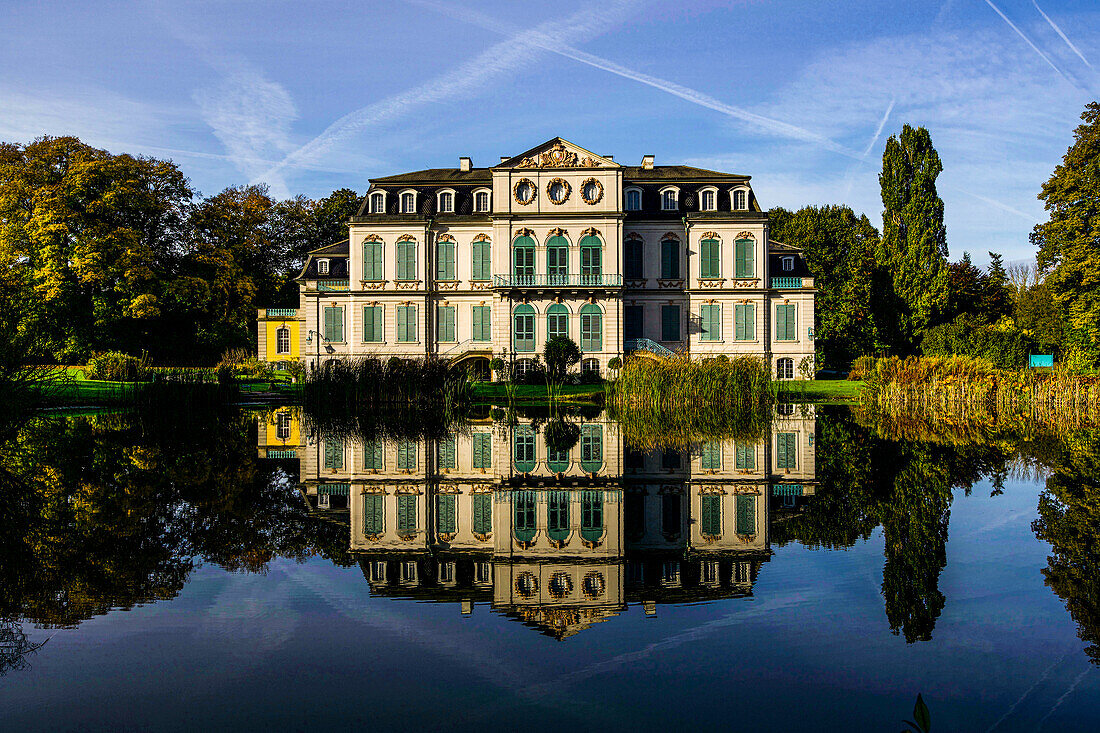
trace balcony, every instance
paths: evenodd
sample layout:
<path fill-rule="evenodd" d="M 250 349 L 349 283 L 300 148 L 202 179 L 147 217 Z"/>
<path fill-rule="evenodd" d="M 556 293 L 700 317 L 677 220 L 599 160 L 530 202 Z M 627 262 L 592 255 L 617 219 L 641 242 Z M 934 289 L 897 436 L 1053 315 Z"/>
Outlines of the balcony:
<path fill-rule="evenodd" d="M 525 275 L 510 274 L 506 275 L 494 275 L 493 280 L 493 288 L 546 288 L 550 289 L 559 288 L 621 288 L 623 281 L 622 274 L 583 274 L 551 275 L 543 274 Z"/>
<path fill-rule="evenodd" d="M 319 280 L 316 284 L 316 290 L 322 292 L 328 292 L 349 291 L 349 280 L 344 280 Z"/>
<path fill-rule="evenodd" d="M 771 289 L 798 289 L 803 287 L 803 279 L 800 277 L 771 277 Z"/>
<path fill-rule="evenodd" d="M 297 309 L 266 308 L 265 312 L 266 318 L 292 318 L 296 317 Z"/>

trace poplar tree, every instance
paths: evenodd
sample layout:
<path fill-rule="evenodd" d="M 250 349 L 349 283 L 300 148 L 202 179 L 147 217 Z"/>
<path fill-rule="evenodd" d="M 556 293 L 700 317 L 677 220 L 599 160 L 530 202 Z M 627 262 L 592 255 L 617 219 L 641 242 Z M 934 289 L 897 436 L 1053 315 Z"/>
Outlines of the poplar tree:
<path fill-rule="evenodd" d="M 948 305 L 948 279 L 946 234 L 943 203 L 936 190 L 936 179 L 942 171 L 942 163 L 925 128 L 905 125 L 899 137 L 891 136 L 886 145 L 880 177 L 881 195 L 884 207 L 882 236 L 879 251 L 879 263 L 883 270 L 878 282 L 885 292 L 876 293 L 879 304 L 878 325 L 882 334 L 891 339 L 896 350 L 902 353 L 912 353 L 927 329 L 939 321 Z"/>

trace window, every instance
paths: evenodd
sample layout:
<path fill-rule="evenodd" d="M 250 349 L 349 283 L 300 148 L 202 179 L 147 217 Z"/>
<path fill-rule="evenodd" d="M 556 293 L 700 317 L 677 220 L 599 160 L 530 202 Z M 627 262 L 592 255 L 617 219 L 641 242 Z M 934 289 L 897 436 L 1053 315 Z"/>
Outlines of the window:
<path fill-rule="evenodd" d="M 379 240 L 366 240 L 363 246 L 363 279 L 366 281 L 377 282 L 383 280 L 382 251 L 382 242 Z"/>
<path fill-rule="evenodd" d="M 627 189 L 625 196 L 625 209 L 628 211 L 640 211 L 642 207 L 642 200 L 641 191 L 637 189 Z"/>
<path fill-rule="evenodd" d="M 415 441 L 403 440 L 398 442 L 397 463 L 398 470 L 412 471 L 417 469 L 417 451 L 418 445 Z"/>
<path fill-rule="evenodd" d="M 797 339 L 796 330 L 796 306 L 793 304 L 781 304 L 776 306 L 776 341 L 793 341 Z"/>
<path fill-rule="evenodd" d="M 601 195 L 600 185 L 594 180 L 588 180 L 583 184 L 582 193 L 582 197 L 586 203 L 595 203 Z"/>
<path fill-rule="evenodd" d="M 376 440 L 367 443 L 364 448 L 364 469 L 368 470 L 377 471 L 383 470 L 384 466 L 384 445 L 382 441 Z"/>
<path fill-rule="evenodd" d="M 580 310 L 580 330 L 581 334 L 580 347 L 582 351 L 602 351 L 602 312 L 597 304 L 590 303 L 583 306 Z"/>
<path fill-rule="evenodd" d="M 281 327 L 276 330 L 276 354 L 289 354 L 291 349 L 290 330 L 285 327 Z"/>
<path fill-rule="evenodd" d="M 414 534 L 417 530 L 417 496 L 409 494 L 401 494 L 398 497 L 397 533 L 403 535 Z"/>
<path fill-rule="evenodd" d="M 678 190 L 669 188 L 671 189 L 666 189 L 661 192 L 661 209 L 667 211 L 675 211 L 678 207 Z"/>
<path fill-rule="evenodd" d="M 552 448 L 547 443 L 547 464 L 552 473 L 556 474 L 566 472 L 569 468 L 571 462 L 569 450 L 557 450 Z"/>
<path fill-rule="evenodd" d="M 747 191 L 743 189 L 740 189 L 733 192 L 732 206 L 733 210 L 747 210 Z"/>
<path fill-rule="evenodd" d="M 281 412 L 276 415 L 277 429 L 277 439 L 286 441 L 285 440 L 289 439 L 291 432 L 291 417 L 290 413 L 285 412 Z"/>
<path fill-rule="evenodd" d="M 678 279 L 680 276 L 680 253 L 679 242 L 672 240 L 666 240 L 661 242 L 661 279 Z"/>
<path fill-rule="evenodd" d="M 735 277 L 740 278 L 749 278 L 754 277 L 755 273 L 754 259 L 755 249 L 755 240 L 747 239 L 735 241 Z"/>
<path fill-rule="evenodd" d="M 417 244 L 415 241 L 406 239 L 398 242 L 396 246 L 397 264 L 396 279 L 400 281 L 409 281 L 417 279 Z"/>
<path fill-rule="evenodd" d="M 568 242 L 564 236 L 556 235 L 547 239 L 547 271 L 549 284 L 568 284 Z"/>
<path fill-rule="evenodd" d="M 628 341 L 643 338 L 644 314 L 644 307 L 639 305 L 626 305 L 624 311 L 624 339 Z"/>
<path fill-rule="evenodd" d="M 583 425 L 581 432 L 581 467 L 587 473 L 597 473 L 603 466 L 602 443 L 602 427 L 597 425 Z"/>
<path fill-rule="evenodd" d="M 475 193 L 475 212 L 488 212 L 490 209 L 490 194 L 486 191 L 480 191 Z"/>
<path fill-rule="evenodd" d="M 343 306 L 324 307 L 324 337 L 327 342 L 343 342 L 344 338 L 343 333 Z"/>
<path fill-rule="evenodd" d="M 599 541 L 603 534 L 603 491 L 585 490 L 582 493 L 582 520 L 581 535 L 583 540 L 591 542 Z"/>
<path fill-rule="evenodd" d="M 436 245 L 436 279 L 440 281 L 452 281 L 456 279 L 455 270 L 455 257 L 456 243 L 451 239 L 439 239 Z"/>
<path fill-rule="evenodd" d="M 406 343 L 417 342 L 417 308 L 413 305 L 401 305 L 396 308 L 397 316 L 397 342 Z"/>
<path fill-rule="evenodd" d="M 627 279 L 640 279 L 644 277 L 643 272 L 643 258 L 644 242 L 638 239 L 628 239 L 625 243 L 625 261 L 624 274 Z"/>
<path fill-rule="evenodd" d="M 455 534 L 457 529 L 456 495 L 452 494 L 441 494 L 436 496 L 437 502 L 436 507 L 437 511 L 436 522 L 437 532 L 441 534 Z"/>
<path fill-rule="evenodd" d="M 524 358 L 516 360 L 514 365 L 515 373 L 520 376 L 524 376 L 534 369 L 535 360 Z"/>
<path fill-rule="evenodd" d="M 712 238 L 708 238 L 700 241 L 700 277 L 705 278 L 716 278 L 721 277 L 721 246 L 719 240 Z"/>
<path fill-rule="evenodd" d="M 558 303 L 550 306 L 547 312 L 547 340 L 556 337 L 568 337 L 568 320 L 569 312 L 567 307 L 562 304 Z"/>
<path fill-rule="evenodd" d="M 681 496 L 677 494 L 663 494 L 661 504 L 661 530 L 663 534 L 670 536 L 676 536 L 680 534 L 682 530 Z"/>
<path fill-rule="evenodd" d="M 756 534 L 756 499 L 755 495 L 749 494 L 738 494 L 736 497 L 736 533 L 739 535 L 752 535 Z"/>
<path fill-rule="evenodd" d="M 472 529 L 475 534 L 486 535 L 491 533 L 491 503 L 492 495 L 485 493 L 481 494 L 475 494 L 472 498 L 473 511 L 472 512 Z"/>
<path fill-rule="evenodd" d="M 452 342 L 456 341 L 456 326 L 455 321 L 456 307 L 449 305 L 437 305 L 436 334 L 437 340 L 441 342 Z"/>
<path fill-rule="evenodd" d="M 662 333 L 661 340 L 667 342 L 680 340 L 680 307 L 677 305 L 663 305 L 661 308 L 662 322 Z"/>
<path fill-rule="evenodd" d="M 530 426 L 519 426 L 514 429 L 513 444 L 513 455 L 514 471 L 521 473 L 528 473 L 536 467 L 535 436 L 533 430 Z"/>
<path fill-rule="evenodd" d="M 536 504 L 536 492 L 530 490 L 516 491 L 513 496 L 514 505 L 513 534 L 516 540 L 522 542 L 531 542 L 534 538 L 536 530 L 535 520 Z"/>
<path fill-rule="evenodd" d="M 742 341 L 748 341 L 755 340 L 756 335 L 755 326 L 755 304 L 739 304 L 735 305 L 735 340 Z"/>
<path fill-rule="evenodd" d="M 370 209 L 371 213 L 385 213 L 385 193 L 377 192 L 371 195 L 371 204 Z"/>
<path fill-rule="evenodd" d="M 472 307 L 472 340 L 479 342 L 487 342 L 491 340 L 491 306 L 476 305 Z"/>
<path fill-rule="evenodd" d="M 644 537 L 646 528 L 645 505 L 646 495 L 632 492 L 624 495 L 624 524 L 626 537 L 632 541 L 636 541 Z"/>
<path fill-rule="evenodd" d="M 325 259 L 319 259 L 317 262 L 317 270 L 319 275 L 329 275 L 329 260 Z"/>
<path fill-rule="evenodd" d="M 704 584 L 713 585 L 719 583 L 719 563 L 716 561 L 706 561 L 701 564 L 701 579 Z"/>
<path fill-rule="evenodd" d="M 363 341 L 366 343 L 380 343 L 384 341 L 383 334 L 383 307 L 377 306 L 365 306 L 363 309 Z"/>
<path fill-rule="evenodd" d="M 782 358 L 777 360 L 776 365 L 776 375 L 777 379 L 794 379 L 794 362 L 793 358 Z"/>
<path fill-rule="evenodd" d="M 776 465 L 778 469 L 789 470 L 794 470 L 797 466 L 797 433 L 778 433 L 776 437 Z"/>
<path fill-rule="evenodd" d="M 440 562 L 438 566 L 438 578 L 440 583 L 451 584 L 455 583 L 455 573 L 456 563 L 452 561 L 447 562 Z M 453 529 L 450 533 L 440 527 L 439 531 L 441 534 L 446 533 L 453 534 Z M 440 497 L 441 499 L 446 497 Z"/>
<path fill-rule="evenodd" d="M 702 444 L 701 469 L 705 470 L 721 470 L 721 444 L 716 441 L 707 441 Z"/>
<path fill-rule="evenodd" d="M 371 536 L 376 536 L 384 533 L 384 495 L 380 494 L 365 494 L 364 497 L 364 534 Z"/>
<path fill-rule="evenodd" d="M 581 372 L 587 374 L 594 374 L 598 375 L 600 371 L 600 364 L 598 359 L 592 358 L 584 359 L 581 364 Z"/>
<path fill-rule="evenodd" d="M 551 201 L 556 204 L 564 203 L 568 194 L 566 181 L 560 179 L 556 179 L 550 182 L 548 189 L 548 194 Z"/>
<path fill-rule="evenodd" d="M 787 256 L 782 258 L 782 270 L 788 272 L 793 271 L 794 267 L 794 258 Z"/>
<path fill-rule="evenodd" d="M 602 244 L 597 236 L 587 235 L 580 240 L 581 267 L 582 284 L 599 284 L 600 280 L 601 268 Z"/>
<path fill-rule="evenodd" d="M 472 468 L 481 470 L 490 469 L 492 461 L 492 437 L 490 433 L 474 433 L 472 437 Z"/>
<path fill-rule="evenodd" d="M 755 453 L 756 455 L 755 445 L 738 443 L 735 450 L 735 468 L 745 470 L 755 470 Z"/>
<path fill-rule="evenodd" d="M 325 441 L 324 448 L 324 465 L 325 469 L 335 471 L 342 470 L 344 465 L 344 445 L 343 441 L 334 441 Z"/>
<path fill-rule="evenodd" d="M 516 307 L 513 317 L 513 350 L 517 352 L 535 352 L 535 310 L 530 304 L 522 304 Z"/>
<path fill-rule="evenodd" d="M 714 537 L 721 536 L 721 495 L 705 495 L 701 497 L 701 530 L 702 534 Z"/>
<path fill-rule="evenodd" d="M 453 213 L 454 209 L 454 195 L 451 191 L 440 192 L 438 199 L 438 211 L 442 213 Z"/>
<path fill-rule="evenodd" d="M 680 451 L 673 449 L 667 449 L 663 451 L 661 463 L 663 469 L 672 470 L 679 470 L 681 467 L 681 455 Z"/>
<path fill-rule="evenodd" d="M 705 190 L 701 193 L 700 202 L 700 210 L 705 211 L 712 211 L 716 210 L 716 192 L 713 190 Z"/>
<path fill-rule="evenodd" d="M 718 304 L 705 304 L 701 306 L 701 329 L 700 340 L 712 342 L 721 340 L 721 306 Z"/>
<path fill-rule="evenodd" d="M 551 540 L 561 542 L 567 539 L 570 531 L 569 516 L 569 492 L 560 490 L 553 490 L 548 493 L 547 509 L 548 515 L 548 535 Z"/>
<path fill-rule="evenodd" d="M 483 239 L 482 240 L 474 241 L 472 245 L 472 279 L 476 281 L 487 281 L 491 279 L 490 241 Z"/>
<path fill-rule="evenodd" d="M 535 241 L 529 236 L 524 235 L 516 238 L 513 247 L 513 273 L 516 277 L 516 284 L 534 284 L 535 264 Z"/>
<path fill-rule="evenodd" d="M 415 194 L 412 192 L 406 192 L 401 194 L 401 212 L 405 214 L 411 214 L 415 213 Z"/>

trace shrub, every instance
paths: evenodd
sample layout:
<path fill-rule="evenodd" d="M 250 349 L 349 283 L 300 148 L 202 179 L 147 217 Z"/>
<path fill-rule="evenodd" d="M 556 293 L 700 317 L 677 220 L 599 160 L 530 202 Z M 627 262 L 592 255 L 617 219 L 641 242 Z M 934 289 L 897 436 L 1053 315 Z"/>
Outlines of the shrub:
<path fill-rule="evenodd" d="M 140 358 L 117 351 L 112 351 L 93 356 L 86 366 L 85 375 L 87 379 L 124 382 L 141 381 L 149 381 L 151 371 L 148 358 L 144 355 Z"/>
<path fill-rule="evenodd" d="M 494 357 L 490 362 L 490 367 L 493 371 L 498 372 L 504 369 L 505 363 L 503 359 L 499 357 Z"/>
<path fill-rule="evenodd" d="M 1035 347 L 1034 342 L 1014 327 L 1002 328 L 990 325 L 964 313 L 952 321 L 929 329 L 921 344 L 922 353 L 927 356 L 963 356 L 984 360 L 1001 369 L 1015 369 L 1026 365 L 1027 357 Z"/>
<path fill-rule="evenodd" d="M 619 370 L 622 366 L 622 362 L 621 358 L 616 356 L 610 359 L 607 365 L 609 369 L 615 370 Z"/>
<path fill-rule="evenodd" d="M 875 357 L 868 355 L 863 355 L 855 359 L 852 364 L 847 379 L 854 381 L 866 379 L 867 375 L 874 369 L 875 363 Z"/>
<path fill-rule="evenodd" d="M 544 357 L 547 370 L 552 378 L 559 382 L 570 368 L 581 360 L 581 351 L 573 340 L 564 336 L 556 336 L 548 340 L 544 348 Z"/>

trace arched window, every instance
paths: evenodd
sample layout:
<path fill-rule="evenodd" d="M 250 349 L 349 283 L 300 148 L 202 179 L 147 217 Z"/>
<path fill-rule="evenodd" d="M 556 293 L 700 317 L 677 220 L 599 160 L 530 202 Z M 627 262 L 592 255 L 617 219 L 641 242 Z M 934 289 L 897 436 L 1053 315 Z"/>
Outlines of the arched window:
<path fill-rule="evenodd" d="M 641 204 L 641 191 L 637 189 L 627 189 L 625 196 L 625 209 L 628 211 L 640 211 L 642 207 Z"/>
<path fill-rule="evenodd" d="M 404 214 L 411 214 L 415 213 L 415 193 L 411 192 L 405 192 L 401 194 L 401 212 Z"/>
<path fill-rule="evenodd" d="M 747 210 L 747 191 L 744 189 L 738 189 L 733 192 L 732 199 L 732 206 L 733 210 Z"/>
<path fill-rule="evenodd" d="M 721 245 L 719 240 L 715 238 L 707 238 L 700 241 L 700 277 L 705 278 L 717 278 L 721 277 Z"/>
<path fill-rule="evenodd" d="M 490 208 L 490 193 L 487 191 L 479 191 L 475 193 L 475 212 L 489 212 Z"/>
<path fill-rule="evenodd" d="M 535 351 L 535 310 L 530 304 L 521 304 L 515 308 L 513 316 L 513 348 L 514 352 L 529 353 Z"/>
<path fill-rule="evenodd" d="M 536 507 L 536 492 L 529 490 L 517 491 L 513 494 L 514 510 L 513 532 L 515 539 L 520 542 L 529 542 L 533 541 L 536 531 L 535 517 Z M 537 580 L 534 591 L 537 592 Z"/>
<path fill-rule="evenodd" d="M 667 188 L 661 191 L 661 209 L 667 211 L 673 211 L 678 209 L 678 190 L 674 188 Z"/>
<path fill-rule="evenodd" d="M 397 242 L 396 247 L 396 254 L 397 258 L 396 269 L 396 280 L 401 281 L 417 280 L 417 244 L 415 240 L 405 239 Z"/>
<path fill-rule="evenodd" d="M 562 542 L 568 538 L 570 531 L 569 511 L 570 495 L 568 491 L 554 490 L 549 492 L 547 504 L 548 518 L 548 536 L 553 541 Z"/>
<path fill-rule="evenodd" d="M 376 192 L 371 195 L 371 202 L 370 209 L 371 213 L 380 214 L 385 212 L 385 194 L 381 192 Z"/>
<path fill-rule="evenodd" d="M 567 472 L 571 463 L 570 454 L 569 450 L 557 450 L 550 448 L 549 444 L 547 445 L 548 463 L 548 467 L 554 474 Z"/>
<path fill-rule="evenodd" d="M 788 380 L 794 378 L 794 362 L 793 358 L 781 358 L 777 360 L 776 365 L 777 379 L 783 379 Z"/>
<path fill-rule="evenodd" d="M 515 428 L 513 439 L 513 452 L 514 470 L 519 473 L 528 473 L 534 470 L 536 465 L 535 442 L 534 430 L 530 426 L 522 425 Z"/>
<path fill-rule="evenodd" d="M 601 280 L 602 264 L 602 243 L 599 238 L 593 235 L 585 235 L 580 241 L 581 267 L 581 285 L 599 285 Z"/>
<path fill-rule="evenodd" d="M 448 236 L 438 238 L 436 245 L 436 279 L 440 281 L 452 281 L 456 279 L 455 257 L 456 249 L 456 242 Z"/>
<path fill-rule="evenodd" d="M 276 332 L 276 354 L 289 354 L 291 345 L 290 334 L 290 330 L 285 327 L 279 327 Z"/>
<path fill-rule="evenodd" d="M 590 358 L 582 360 L 581 369 L 582 373 L 599 375 L 600 369 L 600 363 L 598 359 L 594 358 Z"/>
<path fill-rule="evenodd" d="M 569 337 L 568 320 L 569 312 L 567 307 L 559 302 L 550 306 L 547 311 L 547 340 L 556 337 Z"/>
<path fill-rule="evenodd" d="M 597 304 L 590 303 L 583 306 L 580 310 L 580 326 L 581 336 L 580 347 L 582 351 L 602 351 L 602 312 Z"/>
<path fill-rule="evenodd" d="M 782 270 L 788 272 L 793 271 L 794 267 L 794 257 L 786 256 L 782 258 Z"/>
<path fill-rule="evenodd" d="M 590 542 L 597 542 L 603 536 L 603 491 L 585 490 L 582 494 L 582 520 L 581 535 L 583 540 Z"/>
<path fill-rule="evenodd" d="M 319 259 L 317 262 L 317 270 L 319 275 L 329 275 L 329 259 Z"/>
<path fill-rule="evenodd" d="M 581 433 L 581 467 L 587 473 L 597 473 L 603 468 L 603 437 L 601 425 L 583 425 Z"/>
<path fill-rule="evenodd" d="M 535 265 L 535 243 L 532 237 L 525 235 L 521 235 L 515 239 L 513 246 L 513 274 L 517 285 L 534 285 Z"/>
<path fill-rule="evenodd" d="M 700 211 L 716 211 L 716 190 L 712 189 L 706 189 L 701 192 L 700 197 Z"/>
<path fill-rule="evenodd" d="M 444 191 L 439 193 L 438 198 L 438 211 L 441 213 L 453 213 L 454 209 L 454 193 L 450 191 Z"/>
<path fill-rule="evenodd" d="M 549 238 L 546 243 L 547 253 L 547 265 L 548 285 L 568 285 L 568 241 L 564 236 L 556 235 Z"/>

